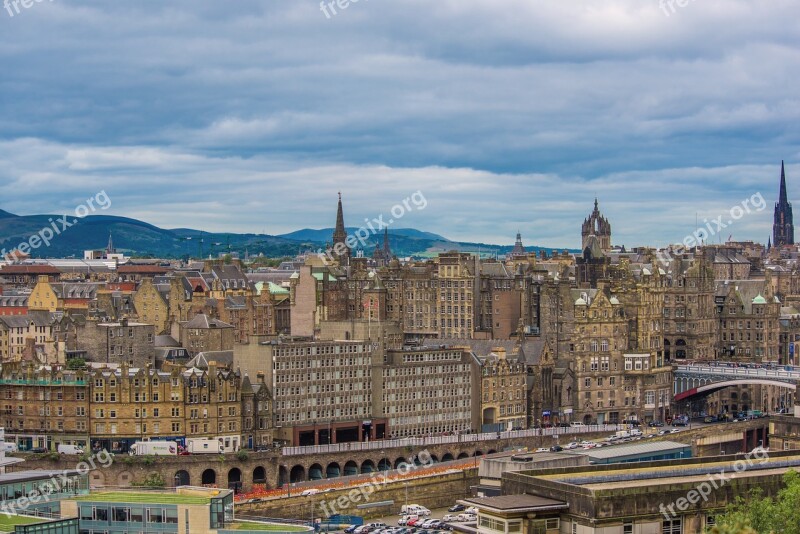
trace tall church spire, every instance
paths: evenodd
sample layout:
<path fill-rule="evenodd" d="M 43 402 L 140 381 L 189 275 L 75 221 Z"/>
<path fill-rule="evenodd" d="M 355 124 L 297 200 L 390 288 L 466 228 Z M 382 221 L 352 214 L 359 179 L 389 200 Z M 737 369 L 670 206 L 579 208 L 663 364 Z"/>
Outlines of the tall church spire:
<path fill-rule="evenodd" d="M 344 223 L 341 193 L 340 191 L 338 194 L 338 201 L 336 225 L 333 235 L 333 249 L 337 256 L 349 259 L 351 254 L 350 248 L 346 242 L 348 236 Z"/>
<path fill-rule="evenodd" d="M 110 231 L 109 233 L 109 238 L 106 251 L 107 254 L 111 254 L 115 253 L 115 252 L 113 244 L 112 235 Z"/>
<path fill-rule="evenodd" d="M 782 159 L 781 168 L 780 190 L 779 195 L 779 203 L 788 203 L 786 187 L 785 172 L 784 162 Z"/>
<path fill-rule="evenodd" d="M 786 184 L 784 163 L 782 160 L 779 196 L 778 202 L 775 205 L 772 243 L 775 247 L 780 248 L 786 245 L 790 245 L 794 244 L 794 232 L 792 206 L 788 199 Z"/>

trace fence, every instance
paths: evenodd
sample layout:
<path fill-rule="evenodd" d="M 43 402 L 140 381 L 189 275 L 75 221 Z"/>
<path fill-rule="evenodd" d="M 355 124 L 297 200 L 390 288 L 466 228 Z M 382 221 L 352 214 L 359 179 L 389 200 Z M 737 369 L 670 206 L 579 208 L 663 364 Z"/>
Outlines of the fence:
<path fill-rule="evenodd" d="M 602 432 L 613 432 L 625 429 L 627 425 L 610 424 L 606 425 L 588 425 L 512 431 L 471 434 L 462 434 L 446 436 L 437 436 L 408 438 L 367 442 L 356 442 L 309 446 L 289 447 L 283 447 L 282 456 L 295 456 L 313 454 L 324 454 L 344 452 L 370 451 L 408 447 L 420 448 L 435 445 L 462 443 L 466 444 L 485 441 L 532 437 Z"/>

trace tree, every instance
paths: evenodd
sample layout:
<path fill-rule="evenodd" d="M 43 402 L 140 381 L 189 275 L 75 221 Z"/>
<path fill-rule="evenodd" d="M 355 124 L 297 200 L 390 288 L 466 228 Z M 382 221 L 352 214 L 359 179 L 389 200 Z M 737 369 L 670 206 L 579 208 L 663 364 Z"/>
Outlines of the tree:
<path fill-rule="evenodd" d="M 800 534 L 800 474 L 793 470 L 789 470 L 783 477 L 785 485 L 774 498 L 764 497 L 761 489 L 753 490 L 746 500 L 740 497 L 726 510 L 725 514 L 717 517 L 717 526 L 710 530 L 711 534 L 755 533 L 760 534 Z"/>
<path fill-rule="evenodd" d="M 86 368 L 86 362 L 84 358 L 80 357 L 74 357 L 68 359 L 66 363 L 67 369 L 72 370 L 78 370 Z"/>

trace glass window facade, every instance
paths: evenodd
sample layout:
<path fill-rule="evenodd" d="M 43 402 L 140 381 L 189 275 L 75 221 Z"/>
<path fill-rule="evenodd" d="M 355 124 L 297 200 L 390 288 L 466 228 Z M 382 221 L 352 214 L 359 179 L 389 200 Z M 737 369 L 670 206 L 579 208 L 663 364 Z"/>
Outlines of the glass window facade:
<path fill-rule="evenodd" d="M 104 503 L 79 501 L 80 534 L 93 534 L 97 532 L 120 534 L 147 532 L 178 532 L 178 510 L 176 505 L 133 504 L 113 503 Z"/>
<path fill-rule="evenodd" d="M 14 531 L 18 534 L 79 534 L 79 524 L 78 519 L 73 518 L 31 525 L 16 526 Z"/>

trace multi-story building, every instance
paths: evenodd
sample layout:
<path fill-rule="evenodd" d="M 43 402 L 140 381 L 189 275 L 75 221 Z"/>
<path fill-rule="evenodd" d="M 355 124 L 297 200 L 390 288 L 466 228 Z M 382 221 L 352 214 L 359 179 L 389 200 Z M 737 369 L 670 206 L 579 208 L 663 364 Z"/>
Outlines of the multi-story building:
<path fill-rule="evenodd" d="M 719 321 L 719 332 L 718 349 L 721 359 L 728 361 L 778 362 L 780 354 L 779 343 L 781 302 L 771 294 L 771 288 L 762 280 L 717 281 L 716 302 Z"/>
<path fill-rule="evenodd" d="M 169 307 L 168 300 L 169 294 L 162 291 L 159 284 L 154 283 L 151 278 L 145 278 L 140 283 L 132 298 L 137 317 L 140 322 L 146 323 L 154 325 L 154 330 L 156 334 L 161 334 L 169 331 Z"/>
<path fill-rule="evenodd" d="M 85 350 L 90 361 L 109 363 L 120 363 L 124 362 L 132 366 L 143 367 L 147 364 L 154 365 L 155 355 L 155 325 L 130 321 L 125 317 L 118 322 L 110 323 L 96 323 L 88 320 L 78 332 L 77 348 Z"/>
<path fill-rule="evenodd" d="M 528 425 L 528 396 L 527 379 L 528 371 L 527 366 L 516 357 L 509 358 L 504 347 L 497 347 L 485 358 L 481 359 L 481 415 L 482 431 L 486 432 L 513 429 L 526 429 Z"/>
<path fill-rule="evenodd" d="M 188 350 L 193 355 L 203 352 L 228 351 L 233 349 L 235 330 L 233 326 L 218 319 L 212 318 L 204 314 L 199 314 L 190 320 L 179 324 L 179 340 L 182 346 Z"/>
<path fill-rule="evenodd" d="M 673 259 L 666 267 L 666 291 L 664 295 L 663 313 L 664 357 L 666 362 L 680 362 L 686 360 L 714 360 L 717 356 L 718 318 L 716 308 L 714 274 L 713 269 L 702 255 L 694 258 L 687 254 Z"/>
<path fill-rule="evenodd" d="M 463 253 L 453 252 L 440 254 L 438 258 L 438 313 L 434 327 L 438 327 L 438 337 L 443 339 L 454 338 L 472 338 L 477 315 L 476 310 L 476 299 L 479 294 L 480 267 L 477 257 Z"/>
<path fill-rule="evenodd" d="M 58 370 L 29 363 L 23 364 L 4 364 L 0 373 L 0 399 L 7 442 L 16 442 L 22 451 L 37 448 L 57 449 L 58 444 L 76 445 L 86 447 L 89 442 L 89 412 L 88 377 L 84 371 Z"/>
<path fill-rule="evenodd" d="M 467 347 L 446 347 L 439 348 L 426 347 L 417 349 L 389 350 L 379 375 L 383 383 L 373 394 L 381 403 L 374 406 L 375 413 L 382 413 L 387 420 L 391 437 L 396 438 L 477 431 L 480 425 L 480 399 L 481 383 L 480 362 Z"/>
<path fill-rule="evenodd" d="M 382 356 L 375 351 L 373 343 L 364 341 L 284 342 L 274 341 L 262 345 L 264 359 L 271 364 L 271 383 L 275 401 L 274 405 L 276 436 L 300 445 L 322 444 L 380 439 L 386 437 L 386 421 L 373 412 L 374 384 L 379 378 L 374 369 L 382 364 Z"/>
<path fill-rule="evenodd" d="M 172 373 L 156 371 L 150 364 L 140 367 L 130 367 L 126 362 L 118 366 L 90 368 L 86 375 L 89 386 L 89 420 L 92 449 L 106 449 L 113 453 L 126 453 L 134 442 L 153 439 L 167 439 L 182 442 L 186 435 L 184 423 L 184 393 L 180 370 L 176 369 Z"/>
<path fill-rule="evenodd" d="M 12 315 L 0 316 L 0 362 L 21 361 L 24 357 L 32 358 L 38 363 L 46 364 L 51 363 L 58 363 L 59 348 L 56 341 L 57 319 L 53 313 L 42 311 L 32 311 L 25 315 Z M 26 350 L 31 353 L 26 355 Z"/>

